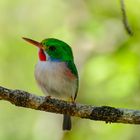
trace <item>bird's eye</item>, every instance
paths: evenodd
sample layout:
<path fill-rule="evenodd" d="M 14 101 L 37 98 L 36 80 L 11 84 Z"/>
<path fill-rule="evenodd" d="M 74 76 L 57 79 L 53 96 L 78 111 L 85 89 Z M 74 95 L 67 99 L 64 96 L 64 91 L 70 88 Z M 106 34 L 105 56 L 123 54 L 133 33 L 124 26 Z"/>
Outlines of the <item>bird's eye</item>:
<path fill-rule="evenodd" d="M 51 46 L 50 45 L 49 50 L 52 51 L 56 50 L 56 47 L 55 46 Z"/>

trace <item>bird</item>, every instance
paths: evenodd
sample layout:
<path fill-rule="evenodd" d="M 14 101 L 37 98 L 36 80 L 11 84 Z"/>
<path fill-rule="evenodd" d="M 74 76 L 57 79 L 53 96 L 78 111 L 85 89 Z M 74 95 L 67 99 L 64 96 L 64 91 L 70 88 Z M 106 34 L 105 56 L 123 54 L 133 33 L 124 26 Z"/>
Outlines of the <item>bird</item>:
<path fill-rule="evenodd" d="M 75 100 L 77 96 L 79 85 L 79 79 L 78 72 L 76 66 L 74 62 L 74 58 L 73 53 L 71 48 L 68 44 L 61 40 L 53 38 L 49 38 L 45 39 L 40 42 L 33 40 L 29 38 L 23 37 L 24 40 L 37 47 L 38 49 L 38 56 L 39 58 L 37 63 L 35 67 L 34 75 L 38 85 L 46 96 L 52 97 L 75 103 Z M 71 130 L 72 126 L 71 122 L 71 118 L 69 115 L 65 114 L 63 116 L 63 123 L 62 128 L 65 132 Z"/>

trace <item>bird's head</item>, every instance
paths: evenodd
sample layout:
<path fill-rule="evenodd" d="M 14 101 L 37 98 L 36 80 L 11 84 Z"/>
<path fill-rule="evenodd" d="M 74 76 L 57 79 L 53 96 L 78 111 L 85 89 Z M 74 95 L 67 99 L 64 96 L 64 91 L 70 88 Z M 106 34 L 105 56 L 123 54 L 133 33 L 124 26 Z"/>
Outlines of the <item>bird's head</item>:
<path fill-rule="evenodd" d="M 73 56 L 72 51 L 69 45 L 66 43 L 60 40 L 52 38 L 48 38 L 43 40 L 44 41 L 38 42 L 37 41 L 27 38 L 25 38 L 23 37 L 24 40 L 30 43 L 39 48 L 39 57 L 40 61 L 50 61 L 48 60 L 53 61 L 73 61 Z"/>

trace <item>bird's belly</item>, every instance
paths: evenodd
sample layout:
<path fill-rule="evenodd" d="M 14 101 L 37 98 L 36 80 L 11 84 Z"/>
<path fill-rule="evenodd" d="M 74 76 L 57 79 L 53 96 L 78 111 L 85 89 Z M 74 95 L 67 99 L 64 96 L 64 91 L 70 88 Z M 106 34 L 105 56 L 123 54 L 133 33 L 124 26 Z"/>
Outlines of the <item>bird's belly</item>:
<path fill-rule="evenodd" d="M 35 71 L 35 78 L 39 86 L 44 93 L 44 94 L 49 95 L 54 97 L 63 99 L 74 98 L 77 88 L 77 79 L 74 77 L 68 77 L 66 74 L 67 68 L 65 63 L 63 62 L 40 62 L 40 60 L 36 66 Z"/>

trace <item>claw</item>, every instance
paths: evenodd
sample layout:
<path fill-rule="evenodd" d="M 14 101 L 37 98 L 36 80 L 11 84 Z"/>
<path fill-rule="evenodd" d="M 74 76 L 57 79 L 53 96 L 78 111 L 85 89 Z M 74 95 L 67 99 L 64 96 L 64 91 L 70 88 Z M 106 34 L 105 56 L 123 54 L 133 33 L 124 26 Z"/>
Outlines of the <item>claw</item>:
<path fill-rule="evenodd" d="M 75 108 L 76 106 L 76 102 L 75 101 L 72 97 L 72 95 L 70 101 Z"/>

